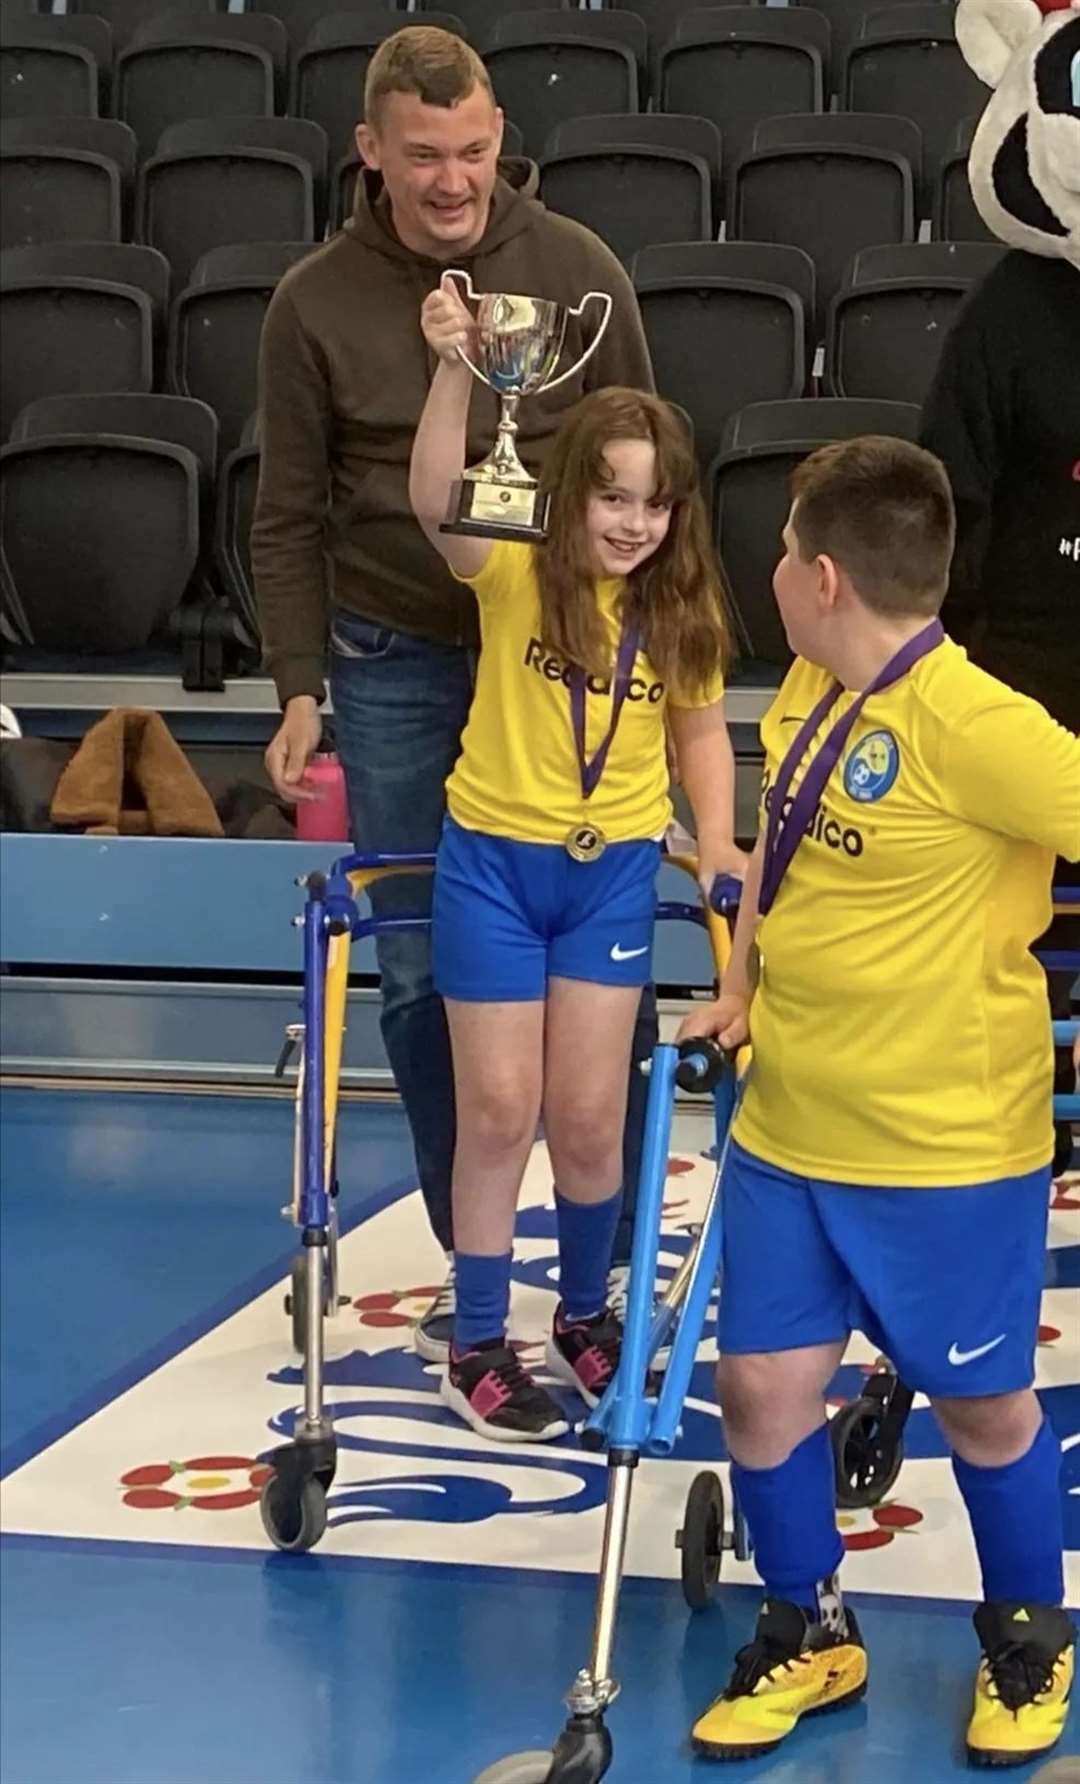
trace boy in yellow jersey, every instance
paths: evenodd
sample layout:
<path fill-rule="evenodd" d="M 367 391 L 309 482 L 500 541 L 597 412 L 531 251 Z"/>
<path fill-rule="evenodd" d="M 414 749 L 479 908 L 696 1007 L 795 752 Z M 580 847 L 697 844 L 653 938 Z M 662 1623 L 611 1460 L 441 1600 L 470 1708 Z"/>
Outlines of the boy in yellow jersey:
<path fill-rule="evenodd" d="M 1072 1678 L 1074 1630 L 1063 1601 L 1060 1448 L 1032 1389 L 1050 1185 L 1052 1045 L 1042 970 L 1029 949 L 1048 922 L 1054 853 L 1080 860 L 1080 742 L 1034 703 L 973 666 L 938 624 L 955 530 L 949 487 L 940 461 L 915 445 L 869 436 L 820 449 L 797 469 L 774 590 L 795 660 L 764 722 L 763 832 L 753 857 L 721 998 L 686 1021 L 683 1033 L 753 1044 L 753 1064 L 726 1171 L 718 1384 L 735 1487 L 752 1533 L 767 1600 L 726 1690 L 694 1725 L 695 1746 L 716 1759 L 738 1759 L 775 1748 L 805 1714 L 857 1700 L 867 1688 L 866 1650 L 836 1581 L 843 1548 L 836 1528 L 833 1468 L 823 1395 L 855 1327 L 890 1355 L 907 1385 L 928 1395 L 949 1443 L 981 1564 L 985 1600 L 974 1616 L 982 1651 L 966 1745 L 973 1764 L 1018 1765 L 1052 1748 L 1064 1726 Z"/>

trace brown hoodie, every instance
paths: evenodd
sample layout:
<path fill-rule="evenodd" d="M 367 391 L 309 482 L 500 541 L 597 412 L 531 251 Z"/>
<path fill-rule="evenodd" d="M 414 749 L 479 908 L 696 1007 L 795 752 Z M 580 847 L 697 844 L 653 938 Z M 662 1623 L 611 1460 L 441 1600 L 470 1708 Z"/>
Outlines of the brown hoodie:
<path fill-rule="evenodd" d="M 269 306 L 262 335 L 259 378 L 261 473 L 250 545 L 267 662 L 282 704 L 299 693 L 322 698 L 328 606 L 340 606 L 379 624 L 442 642 L 476 644 L 478 629 L 473 595 L 454 580 L 414 519 L 407 494 L 412 439 L 435 370 L 418 322 L 422 300 L 438 283 L 444 265 L 404 247 L 394 232 L 381 178 L 370 174 L 358 182 L 353 216 L 343 230 L 284 276 Z M 537 182 L 533 163 L 502 162 L 486 232 L 474 250 L 459 260 L 480 291 L 511 291 L 576 304 L 590 289 L 610 292 L 615 306 L 604 340 L 580 377 L 522 403 L 518 444 L 527 467 L 536 472 L 562 416 L 586 390 L 616 384 L 653 389 L 650 362 L 632 285 L 614 254 L 589 229 L 546 210 L 531 194 Z M 496 437 L 497 399 L 477 381 L 471 406 L 467 463 L 480 461 Z M 596 326 L 600 305 L 590 305 L 582 321 L 570 320 L 562 369 L 582 352 Z"/>

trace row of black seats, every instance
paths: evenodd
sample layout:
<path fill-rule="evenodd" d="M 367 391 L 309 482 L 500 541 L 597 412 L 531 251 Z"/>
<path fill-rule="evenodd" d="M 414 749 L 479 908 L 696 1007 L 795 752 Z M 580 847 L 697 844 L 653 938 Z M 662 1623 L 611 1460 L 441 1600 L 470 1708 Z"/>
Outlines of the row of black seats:
<path fill-rule="evenodd" d="M 656 60 L 648 90 L 645 29 L 631 13 L 500 13 L 485 53 L 500 102 L 522 128 L 527 153 L 538 157 L 552 130 L 569 118 L 592 112 L 630 112 L 645 108 L 703 116 L 721 128 L 729 160 L 747 148 L 756 120 L 769 114 L 823 110 L 836 95 L 837 108 L 909 116 L 921 126 L 929 159 L 937 164 L 954 121 L 981 110 L 986 92 L 964 62 L 954 37 L 951 7 L 942 0 L 904 0 L 863 14 L 857 37 L 842 56 L 834 55 L 832 26 L 824 11 L 808 6 L 721 5 L 684 15 Z M 208 117 L 287 114 L 311 119 L 326 130 L 333 159 L 349 152 L 368 65 L 377 44 L 400 25 L 402 15 L 379 9 L 320 16 L 306 42 L 291 58 L 285 23 L 264 13 L 211 14 L 168 10 L 146 18 L 110 67 L 107 23 L 80 15 L 32 19 L 8 34 L 0 52 L 0 86 L 6 115 L 113 115 L 133 126 L 142 156 L 151 153 L 164 129 L 197 110 Z M 462 27 L 454 13 L 425 13 L 451 29 Z"/>
<path fill-rule="evenodd" d="M 152 247 L 130 244 L 61 242 L 0 252 L 0 437 L 7 438 L 19 414 L 40 397 L 71 394 L 166 391 L 205 402 L 217 415 L 219 456 L 233 450 L 256 403 L 258 343 L 266 304 L 283 272 L 313 250 L 311 242 L 242 244 L 214 249 L 197 263 L 189 285 L 170 302 L 170 268 L 164 256 Z"/>
<path fill-rule="evenodd" d="M 922 403 L 956 307 L 1004 249 L 992 244 L 920 243 L 868 247 L 854 257 L 830 306 L 821 378 L 816 377 L 815 266 L 798 247 L 744 242 L 697 242 L 645 248 L 635 259 L 633 275 L 659 387 L 691 417 L 703 470 L 718 452 L 729 417 L 752 402 L 825 394 Z M 257 400 L 257 354 L 265 307 L 280 276 L 313 249 L 306 243 L 242 244 L 215 249 L 197 263 L 190 285 L 169 304 L 169 268 L 158 250 L 136 245 L 59 243 L 0 254 L 0 435 L 5 438 L 20 412 L 40 397 L 74 393 L 165 390 L 205 402 L 218 416 L 220 457 L 234 449 Z"/>
<path fill-rule="evenodd" d="M 77 669 L 79 655 L 114 659 L 137 653 L 170 635 L 181 640 L 188 685 L 219 685 L 226 670 L 253 663 L 257 631 L 248 542 L 259 467 L 254 422 L 216 475 L 216 421 L 207 406 L 183 397 L 113 394 L 43 398 L 18 417 L 11 442 L 0 449 L 4 578 L 2 618 L 15 669 L 35 667 L 44 654 Z M 788 500 L 788 478 L 797 461 L 823 442 L 871 432 L 915 438 L 921 411 L 914 404 L 825 398 L 758 403 L 729 418 L 709 477 L 716 539 L 730 575 L 744 664 L 782 669 L 790 659 L 771 593 L 771 575 Z"/>
<path fill-rule="evenodd" d="M 604 0 L 601 6 L 594 0 L 550 0 L 543 8 L 529 0 L 445 0 L 438 5 L 416 0 L 411 5 L 395 4 L 395 0 L 186 0 L 187 10 L 218 15 L 259 14 L 278 18 L 285 26 L 294 50 L 302 47 L 318 24 L 330 13 L 351 15 L 377 25 L 388 20 L 393 30 L 409 23 L 421 23 L 449 10 L 462 34 L 477 48 L 483 49 L 514 18 L 539 11 L 561 14 L 557 27 L 571 33 L 584 19 L 586 28 L 601 14 L 615 15 L 638 40 L 643 29 L 648 60 L 653 61 L 690 14 L 712 11 L 732 0 Z M 124 48 L 145 21 L 177 9 L 178 0 L 50 0 L 0 0 L 0 19 L 13 24 L 26 18 L 99 16 L 108 23 L 115 48 Z M 859 32 L 861 18 L 878 0 L 814 0 L 815 6 L 829 17 L 837 42 L 844 43 Z M 758 0 L 772 7 L 801 4 L 801 0 Z"/>
<path fill-rule="evenodd" d="M 321 128 L 303 119 L 194 119 L 170 128 L 135 179 L 134 141 L 127 125 L 107 120 L 15 120 L 0 126 L 0 247 L 24 246 L 50 240 L 133 239 L 161 249 L 170 263 L 177 290 L 187 283 L 199 258 L 213 248 L 244 241 L 310 241 L 341 225 L 351 205 L 358 163 L 340 162 L 327 188 L 327 143 Z M 761 120 L 732 178 L 725 231 L 728 238 L 800 246 L 816 264 L 818 329 L 848 261 L 863 247 L 915 240 L 922 149 L 919 131 L 909 119 L 863 114 L 808 114 Z M 663 242 L 717 239 L 722 175 L 719 140 L 708 120 L 651 115 L 573 120 L 556 133 L 540 168 L 540 194 L 550 207 L 593 228 L 629 266 L 641 248 Z M 986 239 L 981 225 L 976 233 L 960 148 L 938 184 L 935 233 L 946 240 Z"/>
<path fill-rule="evenodd" d="M 17 417 L 11 440 L 0 449 L 2 588 L 0 624 L 9 667 L 118 667 L 161 667 L 161 652 L 167 650 L 189 688 L 223 688 L 225 676 L 258 663 L 258 631 L 245 583 L 234 580 L 224 517 L 229 460 L 218 474 L 218 423 L 210 407 L 187 397 L 125 393 L 47 396 L 29 405 Z"/>

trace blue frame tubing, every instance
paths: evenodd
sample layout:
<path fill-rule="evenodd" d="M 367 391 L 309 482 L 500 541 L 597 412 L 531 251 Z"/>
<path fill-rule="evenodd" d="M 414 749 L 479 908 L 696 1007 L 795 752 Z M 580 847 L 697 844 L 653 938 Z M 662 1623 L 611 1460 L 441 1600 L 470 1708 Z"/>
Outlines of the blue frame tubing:
<path fill-rule="evenodd" d="M 548 1761 L 544 1784 L 598 1784 L 610 1767 L 614 1751 L 605 1713 L 620 1689 L 611 1668 L 634 1470 L 642 1453 L 667 1455 L 673 1446 L 719 1262 L 722 1233 L 718 1190 L 737 1093 L 734 1069 L 712 1042 L 658 1045 L 647 1065 L 649 1087 L 631 1259 L 628 1301 L 619 1367 L 603 1399 L 581 1431 L 583 1446 L 607 1450 L 608 1484 L 590 1660 L 577 1674 L 566 1699 L 570 1714 L 550 1753 L 515 1756 L 529 1762 L 528 1777 L 539 1778 L 534 1766 Z M 713 1093 L 719 1154 L 709 1210 L 689 1267 L 681 1268 L 658 1314 L 653 1312 L 662 1207 L 676 1086 Z M 720 979 L 729 955 L 730 938 L 725 917 L 737 902 L 738 882 L 718 880 L 712 888 L 707 909 L 679 902 L 659 902 L 657 916 L 686 918 L 707 928 L 712 945 L 716 978 Z M 646 1369 L 677 1319 L 667 1377 L 658 1401 L 646 1396 Z M 696 879 L 696 863 L 690 857 L 667 857 Z M 736 1528 L 737 1553 L 744 1546 Z"/>
<path fill-rule="evenodd" d="M 293 1216 L 301 1232 L 305 1269 L 294 1280 L 294 1296 L 303 1284 L 304 1411 L 295 1426 L 293 1440 L 265 1455 L 273 1470 L 260 1495 L 260 1511 L 265 1531 L 278 1550 L 302 1553 L 317 1544 L 326 1526 L 326 1497 L 336 1472 L 336 1439 L 323 1405 L 323 1340 L 328 1291 L 336 1297 L 336 1274 L 332 1265 L 334 1136 L 347 990 L 348 948 L 353 937 L 365 936 L 382 927 L 427 927 L 427 918 L 394 918 L 385 924 L 360 916 L 356 897 L 374 881 L 392 872 L 432 870 L 433 855 L 387 856 L 353 854 L 335 861 L 328 877 L 315 872 L 297 881 L 307 892 L 302 916 L 296 920 L 303 931 L 303 1052 L 299 1090 L 299 1182 L 295 1164 Z"/>
<path fill-rule="evenodd" d="M 303 1169 L 301 1186 L 300 1223 L 304 1239 L 322 1232 L 323 1239 L 313 1238 L 314 1243 L 323 1243 L 329 1220 L 329 1201 L 325 1179 L 325 1150 L 324 1127 L 325 1103 L 325 1048 L 305 1045 L 305 1069 L 302 1105 Z M 325 1026 L 325 981 L 328 946 L 327 918 L 318 876 L 310 876 L 304 912 L 303 959 L 304 963 L 303 1018 L 305 1037 L 323 1037 Z"/>
<path fill-rule="evenodd" d="M 657 1047 L 651 1064 L 641 1184 L 620 1364 L 613 1382 L 585 1425 L 584 1440 L 594 1446 L 636 1451 L 658 1457 L 670 1455 L 676 1443 L 681 1416 L 720 1263 L 723 1233 L 720 1188 L 731 1124 L 740 1094 L 732 1068 L 725 1069 L 713 1090 L 717 1151 L 714 1185 L 706 1217 L 693 1254 L 693 1263 L 680 1308 L 665 1301 L 653 1312 L 663 1198 L 677 1078 L 681 1066 L 687 1075 L 706 1078 L 712 1062 L 704 1052 L 685 1052 L 671 1044 Z M 660 1395 L 654 1402 L 643 1391 L 648 1367 L 674 1330 Z"/>
<path fill-rule="evenodd" d="M 1080 1090 L 1076 1093 L 1055 1095 L 1053 1106 L 1055 1120 L 1080 1122 Z M 1053 1038 L 1056 1046 L 1072 1046 L 1080 1032 L 1080 1020 L 1063 1020 L 1053 1022 Z"/>

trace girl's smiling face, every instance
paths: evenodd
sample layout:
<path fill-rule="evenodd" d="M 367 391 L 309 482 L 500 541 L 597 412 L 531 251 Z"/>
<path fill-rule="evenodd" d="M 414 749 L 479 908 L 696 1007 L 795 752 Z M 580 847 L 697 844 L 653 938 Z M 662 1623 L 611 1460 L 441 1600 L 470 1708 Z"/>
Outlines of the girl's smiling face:
<path fill-rule="evenodd" d="M 608 474 L 607 480 L 589 494 L 585 522 L 590 560 L 595 574 L 604 578 L 625 577 L 656 551 L 668 533 L 672 510 L 670 501 L 657 497 L 656 454 L 652 441 L 644 439 L 613 439 L 604 447 L 603 458 Z"/>

